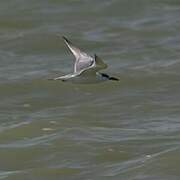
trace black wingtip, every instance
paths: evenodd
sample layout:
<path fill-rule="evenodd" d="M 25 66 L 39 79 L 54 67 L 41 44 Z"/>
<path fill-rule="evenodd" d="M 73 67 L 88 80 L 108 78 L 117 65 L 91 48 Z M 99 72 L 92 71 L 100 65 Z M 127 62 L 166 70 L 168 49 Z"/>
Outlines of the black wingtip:
<path fill-rule="evenodd" d="M 68 39 L 64 36 L 61 37 L 65 40 L 66 40 Z"/>
<path fill-rule="evenodd" d="M 62 37 L 66 42 L 70 44 L 71 42 L 64 36 L 62 36 Z"/>

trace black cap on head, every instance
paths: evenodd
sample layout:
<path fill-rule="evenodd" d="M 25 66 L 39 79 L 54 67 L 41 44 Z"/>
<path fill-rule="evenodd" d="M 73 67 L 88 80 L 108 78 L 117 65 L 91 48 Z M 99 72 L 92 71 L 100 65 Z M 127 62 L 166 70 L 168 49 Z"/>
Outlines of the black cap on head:
<path fill-rule="evenodd" d="M 101 73 L 102 77 L 104 77 L 110 80 L 117 81 L 119 81 L 119 79 L 114 77 L 110 77 L 110 76 L 104 73 Z"/>
<path fill-rule="evenodd" d="M 109 75 L 105 74 L 106 73 L 101 73 L 102 77 L 104 77 L 108 79 L 110 78 Z"/>

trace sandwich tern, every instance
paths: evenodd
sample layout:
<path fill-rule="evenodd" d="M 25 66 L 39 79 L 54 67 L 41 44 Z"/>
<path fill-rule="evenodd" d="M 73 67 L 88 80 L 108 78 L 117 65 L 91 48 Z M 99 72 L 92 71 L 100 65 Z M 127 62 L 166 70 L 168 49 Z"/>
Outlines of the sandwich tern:
<path fill-rule="evenodd" d="M 104 73 L 100 73 L 99 71 L 107 68 L 107 65 L 103 62 L 101 58 L 95 54 L 94 57 L 89 56 L 89 55 L 82 51 L 78 48 L 73 45 L 67 38 L 63 36 L 62 38 L 63 38 L 65 43 L 69 49 L 75 57 L 74 70 L 74 72 L 70 74 L 54 78 L 52 79 L 55 80 L 60 80 L 64 82 L 81 83 L 96 83 L 105 81 L 110 80 L 117 81 L 120 79 L 113 77 L 112 77 Z"/>

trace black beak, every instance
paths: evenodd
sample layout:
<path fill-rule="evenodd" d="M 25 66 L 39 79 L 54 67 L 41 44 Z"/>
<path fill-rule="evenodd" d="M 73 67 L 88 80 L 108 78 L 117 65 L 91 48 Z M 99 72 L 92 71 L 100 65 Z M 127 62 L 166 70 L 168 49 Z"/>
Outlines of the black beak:
<path fill-rule="evenodd" d="M 118 81 L 119 81 L 119 79 L 114 77 L 110 77 L 109 80 Z"/>

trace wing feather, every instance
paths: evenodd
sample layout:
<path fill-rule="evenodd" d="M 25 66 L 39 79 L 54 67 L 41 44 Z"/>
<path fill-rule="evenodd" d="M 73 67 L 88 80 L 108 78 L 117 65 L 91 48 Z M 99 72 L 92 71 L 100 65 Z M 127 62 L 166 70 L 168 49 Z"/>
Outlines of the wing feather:
<path fill-rule="evenodd" d="M 105 64 L 101 58 L 95 54 L 95 62 L 96 68 L 97 70 L 106 69 L 108 67 L 107 64 Z"/>
<path fill-rule="evenodd" d="M 74 72 L 80 72 L 82 70 L 87 68 L 92 65 L 94 60 L 93 59 L 92 57 L 88 55 L 84 52 L 83 52 L 78 48 L 73 45 L 72 42 L 70 42 L 67 38 L 63 36 L 64 42 L 65 42 L 67 46 L 75 57 L 76 60 L 74 66 Z"/>
<path fill-rule="evenodd" d="M 101 58 L 95 54 L 94 62 L 91 66 L 87 68 L 82 70 L 79 74 L 80 75 L 88 76 L 91 75 L 96 75 L 96 72 L 100 71 L 98 70 L 106 69 L 108 67 L 107 64 L 105 64 Z"/>

